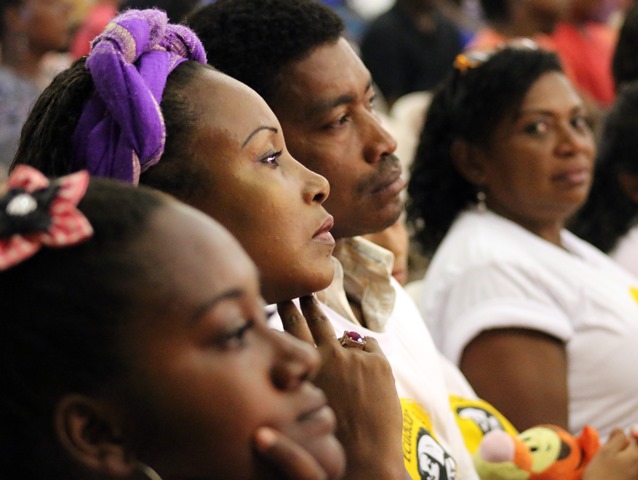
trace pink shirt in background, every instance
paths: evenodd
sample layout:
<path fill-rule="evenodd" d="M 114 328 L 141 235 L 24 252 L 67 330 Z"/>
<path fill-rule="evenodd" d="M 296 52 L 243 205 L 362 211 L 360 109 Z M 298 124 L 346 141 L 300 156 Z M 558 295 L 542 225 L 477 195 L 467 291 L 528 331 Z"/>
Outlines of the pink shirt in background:
<path fill-rule="evenodd" d="M 590 22 L 582 26 L 561 22 L 557 26 L 552 36 L 555 47 L 563 65 L 571 71 L 570 78 L 579 89 L 587 93 L 603 107 L 609 107 L 615 98 L 614 85 L 611 70 L 611 64 L 617 36 L 617 29 L 606 24 L 595 22 Z"/>
<path fill-rule="evenodd" d="M 71 43 L 70 53 L 75 60 L 88 54 L 90 50 L 90 44 L 93 39 L 102 32 L 111 19 L 118 13 L 117 5 L 113 2 L 99 3 L 91 8 L 86 18 L 76 33 Z"/>

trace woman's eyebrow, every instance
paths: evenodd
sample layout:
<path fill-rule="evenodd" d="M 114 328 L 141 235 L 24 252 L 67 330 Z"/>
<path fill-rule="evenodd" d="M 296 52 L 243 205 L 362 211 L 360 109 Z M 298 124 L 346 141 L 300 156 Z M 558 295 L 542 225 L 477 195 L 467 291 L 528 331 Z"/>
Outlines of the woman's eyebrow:
<path fill-rule="evenodd" d="M 516 116 L 515 119 L 520 119 L 527 115 L 538 115 L 549 118 L 553 118 L 559 116 L 560 114 L 553 111 L 539 108 L 540 109 L 529 109 L 520 111 Z M 569 112 L 570 116 L 585 111 L 585 108 L 582 106 L 574 106 Z"/>
<path fill-rule="evenodd" d="M 221 294 L 217 295 L 206 301 L 198 307 L 190 318 L 189 323 L 193 325 L 207 312 L 218 304 L 224 301 L 229 300 L 238 299 L 244 296 L 245 292 L 241 289 L 237 288 L 238 289 L 232 289 L 225 291 Z"/>
<path fill-rule="evenodd" d="M 253 137 L 257 133 L 262 130 L 268 130 L 278 134 L 279 130 L 277 128 L 269 126 L 260 126 L 250 133 L 243 143 L 242 144 L 241 148 L 244 148 L 249 142 Z"/>

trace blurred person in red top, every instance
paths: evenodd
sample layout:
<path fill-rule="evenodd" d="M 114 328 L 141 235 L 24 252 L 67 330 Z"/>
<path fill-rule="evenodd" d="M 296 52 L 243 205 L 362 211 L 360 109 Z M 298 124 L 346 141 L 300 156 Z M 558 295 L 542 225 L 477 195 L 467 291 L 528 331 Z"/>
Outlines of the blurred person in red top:
<path fill-rule="evenodd" d="M 558 23 L 552 35 L 555 48 L 565 68 L 571 72 L 570 78 L 580 90 L 594 100 L 603 108 L 609 107 L 614 99 L 614 84 L 611 71 L 611 66 L 613 53 L 617 39 L 617 28 L 607 23 L 607 19 L 614 8 L 614 0 L 571 0 L 566 19 Z"/>
<path fill-rule="evenodd" d="M 119 8 L 120 0 L 96 0 L 95 4 L 88 12 L 86 17 L 75 34 L 71 44 L 70 52 L 74 59 L 88 55 L 91 41 L 99 34 L 103 31 L 106 26 L 117 13 Z"/>

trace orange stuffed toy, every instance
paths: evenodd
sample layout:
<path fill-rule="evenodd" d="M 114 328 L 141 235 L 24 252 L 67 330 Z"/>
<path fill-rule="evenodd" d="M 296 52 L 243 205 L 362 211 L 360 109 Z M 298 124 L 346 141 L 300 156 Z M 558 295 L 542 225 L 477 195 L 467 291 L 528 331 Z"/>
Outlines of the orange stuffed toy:
<path fill-rule="evenodd" d="M 474 462 L 481 480 L 581 480 L 584 469 L 598 450 L 600 445 L 596 430 L 586 425 L 580 436 L 575 437 L 561 428 L 551 425 L 541 425 L 524 431 L 514 437 L 502 431 L 490 431 L 483 439 L 474 455 Z"/>

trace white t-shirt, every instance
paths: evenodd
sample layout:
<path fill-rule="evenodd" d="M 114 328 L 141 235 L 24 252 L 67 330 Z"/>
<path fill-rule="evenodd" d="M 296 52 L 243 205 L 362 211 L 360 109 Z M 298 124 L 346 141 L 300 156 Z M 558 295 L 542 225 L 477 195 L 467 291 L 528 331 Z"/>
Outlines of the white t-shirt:
<path fill-rule="evenodd" d="M 449 395 L 444 375 L 444 369 L 437 351 L 423 322 L 412 321 L 421 318 L 413 303 L 404 301 L 404 292 L 397 290 L 396 307 L 383 332 L 375 332 L 360 326 L 354 326 L 348 320 L 326 307 L 324 310 L 331 321 L 338 337 L 346 330 L 354 330 L 364 336 L 369 336 L 376 339 L 391 364 L 398 394 L 402 401 L 405 416 L 412 414 L 416 418 L 421 418 L 427 430 L 456 461 L 458 470 L 456 479 L 477 478 L 449 403 Z M 409 436 L 406 431 L 406 424 L 404 421 L 404 442 Z M 441 464 L 441 470 L 446 463 L 439 460 L 435 463 Z M 415 428 L 412 437 L 418 433 Z"/>
<path fill-rule="evenodd" d="M 489 211 L 481 213 L 473 209 L 460 214 L 432 259 L 425 276 L 419 302 L 421 312 L 439 349 L 458 366 L 465 346 L 483 330 L 512 327 L 539 330 L 565 342 L 568 357 L 569 429 L 576 434 L 587 424 L 594 426 L 604 439 L 617 426 L 624 427 L 638 423 L 638 280 L 617 266 L 609 257 L 567 231 L 562 232 L 563 249 L 542 239 L 514 223 Z"/>
<path fill-rule="evenodd" d="M 392 368 L 404 415 L 403 445 L 406 467 L 414 480 L 478 480 L 465 439 L 472 445 L 485 431 L 477 432 L 477 425 L 487 418 L 491 428 L 500 428 L 492 423 L 499 418 L 501 428 L 505 422 L 491 406 L 481 403 L 457 367 L 440 355 L 412 299 L 391 275 L 392 267 L 392 253 L 359 237 L 339 241 L 336 251 L 344 265 L 335 259 L 335 279 L 329 288 L 317 295 L 324 312 L 331 322 L 338 338 L 347 330 L 353 330 L 364 336 L 373 337 L 378 341 Z M 350 295 L 360 299 L 366 317 L 372 325 L 368 328 L 361 326 L 351 312 L 345 291 Z M 273 328 L 282 329 L 280 318 L 273 318 Z M 471 417 L 477 410 L 483 418 Z"/>
<path fill-rule="evenodd" d="M 638 226 L 634 226 L 622 237 L 618 241 L 615 247 L 609 252 L 609 256 L 615 260 L 616 262 L 635 276 L 638 277 Z"/>

